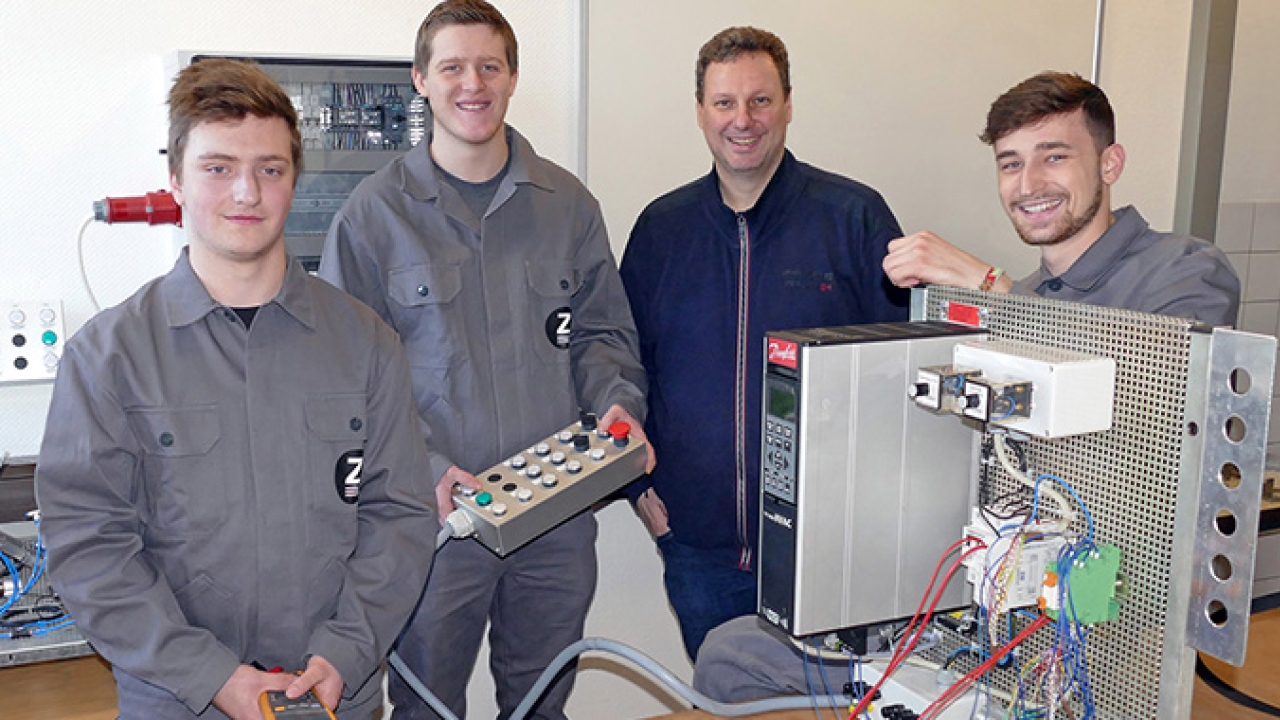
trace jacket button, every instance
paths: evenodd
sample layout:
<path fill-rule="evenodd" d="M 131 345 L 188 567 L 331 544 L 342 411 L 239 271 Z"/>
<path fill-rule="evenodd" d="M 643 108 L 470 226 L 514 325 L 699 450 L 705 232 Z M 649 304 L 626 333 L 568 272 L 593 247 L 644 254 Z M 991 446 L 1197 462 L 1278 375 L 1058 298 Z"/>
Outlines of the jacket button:
<path fill-rule="evenodd" d="M 1061 290 L 1063 286 L 1063 282 L 1059 279 L 1055 278 L 1047 282 L 1047 288 L 1053 292 L 1057 292 Z"/>
<path fill-rule="evenodd" d="M 171 447 L 174 441 L 174 437 L 172 433 L 167 431 L 160 434 L 159 438 L 159 443 L 164 447 Z"/>
<path fill-rule="evenodd" d="M 562 290 L 567 290 L 569 287 L 569 283 L 567 279 L 561 279 L 559 284 Z"/>
<path fill-rule="evenodd" d="M 420 296 L 425 297 L 429 294 L 429 288 L 425 285 L 419 285 L 416 290 Z"/>
<path fill-rule="evenodd" d="M 351 418 L 349 422 L 349 426 L 352 431 L 357 433 L 362 427 L 362 422 L 360 418 Z"/>

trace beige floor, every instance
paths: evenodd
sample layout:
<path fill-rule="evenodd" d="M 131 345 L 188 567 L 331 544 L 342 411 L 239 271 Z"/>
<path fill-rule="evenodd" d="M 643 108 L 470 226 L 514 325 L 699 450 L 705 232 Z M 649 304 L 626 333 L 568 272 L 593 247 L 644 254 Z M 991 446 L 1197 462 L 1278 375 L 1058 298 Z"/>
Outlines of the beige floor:
<path fill-rule="evenodd" d="M 79 659 L 0 669 L 0 716 L 8 720 L 111 720 L 115 719 L 113 682 L 108 667 L 98 658 Z M 1280 706 L 1280 673 L 1275 671 L 1280 659 L 1280 609 L 1255 615 L 1251 621 L 1248 658 L 1241 669 L 1211 660 L 1207 662 L 1218 676 L 1238 689 L 1266 702 Z M 1197 679 L 1192 716 L 1196 720 L 1261 720 L 1270 716 L 1242 708 L 1224 699 Z M 812 720 L 812 711 L 791 713 L 775 713 L 757 716 L 758 720 Z M 664 716 L 663 720 L 710 720 L 713 716 L 695 711 Z M 575 720 L 602 720 L 592 718 Z"/>

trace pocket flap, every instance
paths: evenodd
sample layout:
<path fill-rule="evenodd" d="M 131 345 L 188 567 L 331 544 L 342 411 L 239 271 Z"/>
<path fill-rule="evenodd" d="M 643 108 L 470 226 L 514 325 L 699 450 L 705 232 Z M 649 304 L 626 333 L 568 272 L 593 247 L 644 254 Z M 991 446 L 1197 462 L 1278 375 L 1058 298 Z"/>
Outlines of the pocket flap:
<path fill-rule="evenodd" d="M 543 261 L 528 261 L 526 265 L 528 281 L 530 286 L 538 295 L 551 298 L 562 297 L 569 297 L 577 293 L 583 283 L 582 273 L 567 262 Z"/>
<path fill-rule="evenodd" d="M 410 307 L 451 302 L 460 293 L 461 281 L 460 267 L 455 264 L 422 264 L 392 270 L 389 274 L 388 284 L 389 294 L 400 305 Z"/>
<path fill-rule="evenodd" d="M 125 410 L 132 431 L 146 453 L 161 457 L 179 457 L 207 454 L 220 439 L 220 426 L 216 404 L 185 408 L 138 408 Z"/>
<path fill-rule="evenodd" d="M 326 441 L 339 442 L 344 441 L 363 442 L 366 437 L 366 398 L 364 394 L 356 393 L 345 393 L 313 396 L 307 399 L 305 409 L 307 426 L 316 437 Z"/>

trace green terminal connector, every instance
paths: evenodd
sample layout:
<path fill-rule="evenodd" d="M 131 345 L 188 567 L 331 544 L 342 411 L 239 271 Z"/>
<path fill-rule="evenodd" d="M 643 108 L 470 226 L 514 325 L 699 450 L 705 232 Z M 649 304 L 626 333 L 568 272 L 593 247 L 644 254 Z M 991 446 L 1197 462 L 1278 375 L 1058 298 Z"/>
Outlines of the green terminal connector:
<path fill-rule="evenodd" d="M 1120 573 L 1121 550 L 1113 545 L 1101 545 L 1095 550 L 1076 559 L 1073 565 L 1066 559 L 1058 560 L 1058 572 L 1047 577 L 1042 593 L 1043 608 L 1048 616 L 1056 621 L 1061 610 L 1060 604 L 1067 604 L 1066 599 L 1060 596 L 1059 579 L 1065 575 L 1068 579 L 1070 600 L 1067 609 L 1069 617 L 1082 624 L 1090 625 L 1114 620 L 1118 617 L 1119 607 L 1117 592 L 1123 582 Z"/>

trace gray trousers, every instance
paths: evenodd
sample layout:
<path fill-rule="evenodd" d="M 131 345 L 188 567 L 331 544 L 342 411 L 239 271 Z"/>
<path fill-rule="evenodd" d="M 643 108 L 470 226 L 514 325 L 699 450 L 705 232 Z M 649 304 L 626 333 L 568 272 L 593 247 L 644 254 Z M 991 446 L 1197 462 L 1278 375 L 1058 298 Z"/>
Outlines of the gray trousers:
<path fill-rule="evenodd" d="M 750 615 L 729 620 L 709 632 L 699 652 L 695 668 L 693 684 L 698 691 L 717 701 L 735 703 L 788 695 L 809 695 L 803 656 L 796 648 L 764 630 L 756 616 Z M 811 676 L 818 672 L 810 667 Z"/>
<path fill-rule="evenodd" d="M 422 600 L 396 648 L 406 665 L 460 718 L 466 718 L 466 691 L 487 621 L 489 625 L 490 667 L 494 679 L 500 718 L 508 718 L 541 673 L 564 648 L 582 638 L 586 614 L 596 587 L 597 571 L 595 548 L 597 525 L 593 513 L 586 511 L 503 559 L 472 539 L 448 541 L 438 552 Z M 388 684 L 394 720 L 433 720 L 438 717 L 393 670 Z M 531 717 L 541 720 L 564 720 L 563 708 L 573 684 L 573 666 L 546 692 Z"/>

